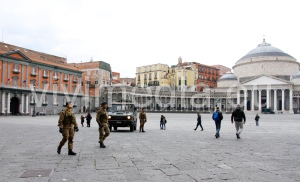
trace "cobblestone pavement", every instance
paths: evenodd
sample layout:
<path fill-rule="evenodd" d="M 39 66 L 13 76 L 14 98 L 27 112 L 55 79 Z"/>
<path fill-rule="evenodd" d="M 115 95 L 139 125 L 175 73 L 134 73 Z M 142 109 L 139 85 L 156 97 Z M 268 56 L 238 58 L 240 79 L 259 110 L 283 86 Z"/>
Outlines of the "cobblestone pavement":
<path fill-rule="evenodd" d="M 215 127 L 210 114 L 202 114 L 202 123 L 205 131 L 193 130 L 196 124 L 196 114 L 164 114 L 167 119 L 167 130 L 159 130 L 159 123 L 160 113 L 154 113 L 148 114 L 148 121 L 145 125 L 146 133 L 129 132 L 129 128 L 121 128 L 117 131 L 112 131 L 110 136 L 105 141 L 106 149 L 99 148 L 98 137 L 98 129 L 95 120 L 95 113 L 92 113 L 93 119 L 91 123 L 91 128 L 81 127 L 79 132 L 75 134 L 74 143 L 74 150 L 78 154 L 74 156 L 67 156 L 67 145 L 63 146 L 61 155 L 56 154 L 56 149 L 62 137 L 57 128 L 58 116 L 18 117 L 19 116 L 0 117 L 0 167 L 1 181 L 46 181 L 56 182 L 64 180 L 69 181 L 126 181 L 130 182 L 137 181 L 160 181 L 164 182 L 175 181 L 243 181 L 300 181 L 300 148 L 299 144 L 300 134 L 300 126 L 299 115 L 261 115 L 260 126 L 255 126 L 254 114 L 247 114 L 247 121 L 240 139 L 236 138 L 234 125 L 230 123 L 230 115 L 224 114 L 219 140 L 214 137 Z M 22 172 L 31 169 L 54 169 L 50 177 L 44 177 L 18 178 Z M 80 124 L 79 115 L 76 115 L 78 124 Z"/>

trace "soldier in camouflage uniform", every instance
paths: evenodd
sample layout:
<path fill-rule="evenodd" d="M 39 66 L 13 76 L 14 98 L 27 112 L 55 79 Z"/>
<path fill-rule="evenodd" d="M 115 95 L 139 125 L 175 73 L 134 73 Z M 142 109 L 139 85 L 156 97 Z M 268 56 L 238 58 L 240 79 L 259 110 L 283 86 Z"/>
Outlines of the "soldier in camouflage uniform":
<path fill-rule="evenodd" d="M 106 111 L 107 105 L 107 103 L 103 101 L 101 109 L 100 108 L 97 112 L 96 120 L 99 126 L 99 138 L 100 148 L 105 148 L 107 147 L 103 143 L 107 136 L 108 137 L 110 135 L 110 131 L 108 125 L 108 116 Z M 105 131 L 105 135 L 104 133 Z"/>
<path fill-rule="evenodd" d="M 144 125 L 147 119 L 145 111 L 145 108 L 142 108 L 142 110 L 139 115 L 140 123 L 140 132 L 145 132 L 144 129 Z"/>
<path fill-rule="evenodd" d="M 59 132 L 62 133 L 63 137 L 58 147 L 57 148 L 57 153 L 59 154 L 61 153 L 61 149 L 62 147 L 66 142 L 68 139 L 68 155 L 76 155 L 76 153 L 71 150 L 73 150 L 73 146 L 74 130 L 77 132 L 79 131 L 78 126 L 76 122 L 76 118 L 72 110 L 73 106 L 71 102 L 67 102 L 67 109 L 63 110 L 60 114 L 60 117 L 58 123 L 59 128 Z"/>

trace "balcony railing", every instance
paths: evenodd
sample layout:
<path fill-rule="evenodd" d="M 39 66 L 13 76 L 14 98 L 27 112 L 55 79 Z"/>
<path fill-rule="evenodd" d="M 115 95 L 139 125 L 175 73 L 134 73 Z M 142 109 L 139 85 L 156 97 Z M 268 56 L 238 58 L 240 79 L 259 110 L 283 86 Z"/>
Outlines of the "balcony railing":
<path fill-rule="evenodd" d="M 53 79 L 57 81 L 58 79 L 59 81 L 59 77 L 58 76 L 54 76 Z"/>
<path fill-rule="evenodd" d="M 68 78 L 64 78 L 64 81 L 69 81 L 69 79 Z"/>
<path fill-rule="evenodd" d="M 17 74 L 21 72 L 20 71 L 19 69 L 13 69 L 13 73 Z"/>
<path fill-rule="evenodd" d="M 74 78 L 73 83 L 78 83 L 78 81 L 79 80 L 75 79 Z"/>
<path fill-rule="evenodd" d="M 43 78 L 48 78 L 50 76 L 48 75 L 43 75 Z"/>
<path fill-rule="evenodd" d="M 60 104 L 58 103 L 53 103 L 53 106 L 58 106 Z"/>
<path fill-rule="evenodd" d="M 35 72 L 31 72 L 31 76 L 36 77 L 37 75 L 37 73 Z"/>
<path fill-rule="evenodd" d="M 43 102 L 42 104 L 43 106 L 47 106 L 48 104 L 48 102 Z"/>

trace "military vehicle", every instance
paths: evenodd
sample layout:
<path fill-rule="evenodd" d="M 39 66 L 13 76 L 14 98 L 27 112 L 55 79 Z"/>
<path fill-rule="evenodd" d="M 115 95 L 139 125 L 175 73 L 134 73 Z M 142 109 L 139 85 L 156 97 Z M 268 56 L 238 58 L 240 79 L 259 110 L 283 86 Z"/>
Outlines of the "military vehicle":
<path fill-rule="evenodd" d="M 130 127 L 130 131 L 133 132 L 135 129 L 136 131 L 137 123 L 137 113 L 136 109 L 134 105 L 131 101 L 127 101 L 127 102 L 117 102 L 112 103 L 111 107 L 108 108 L 108 116 L 109 128 L 111 132 L 113 126 L 114 130 L 117 130 L 118 127 Z"/>

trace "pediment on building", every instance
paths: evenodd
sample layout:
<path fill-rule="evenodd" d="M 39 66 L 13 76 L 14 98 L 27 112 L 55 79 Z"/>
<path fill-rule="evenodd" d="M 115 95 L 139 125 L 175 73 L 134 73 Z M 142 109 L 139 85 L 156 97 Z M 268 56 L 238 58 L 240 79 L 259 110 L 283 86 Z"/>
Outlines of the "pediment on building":
<path fill-rule="evenodd" d="M 240 84 L 247 86 L 245 85 L 288 85 L 292 84 L 292 83 L 282 79 L 276 77 L 270 76 L 262 75 L 246 81 Z"/>
<path fill-rule="evenodd" d="M 29 60 L 30 60 L 27 56 L 18 50 L 17 51 L 13 51 L 5 53 L 2 55 L 5 56 L 12 57 L 20 59 Z"/>

